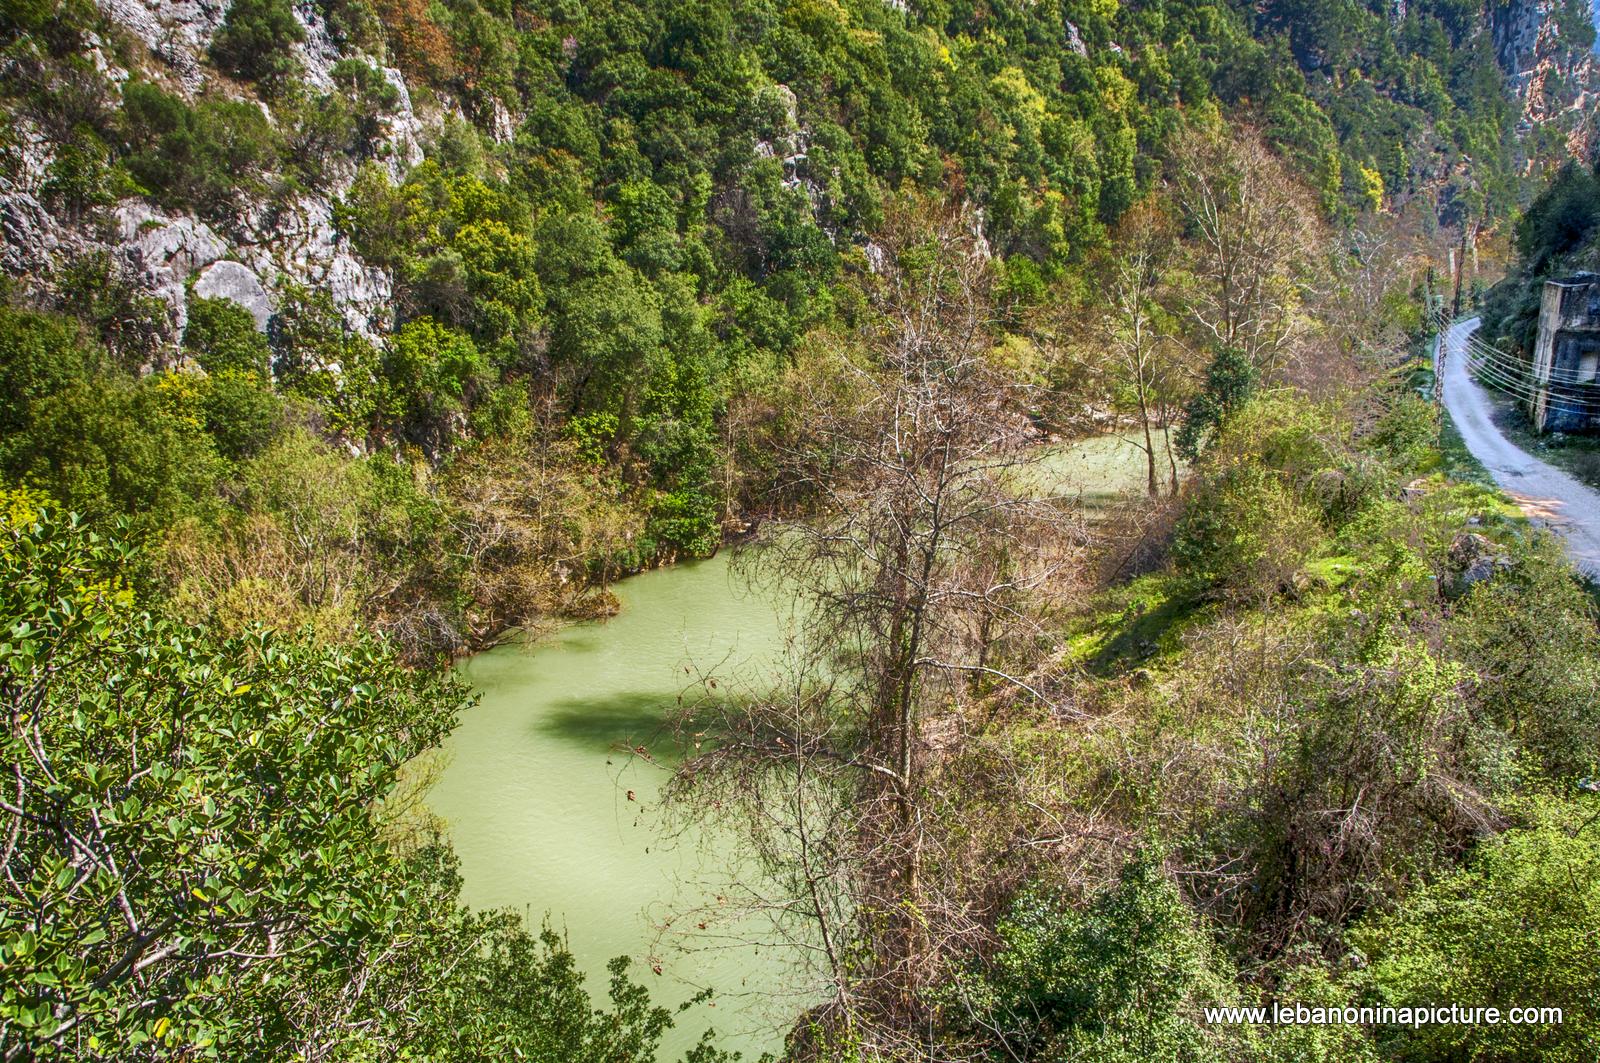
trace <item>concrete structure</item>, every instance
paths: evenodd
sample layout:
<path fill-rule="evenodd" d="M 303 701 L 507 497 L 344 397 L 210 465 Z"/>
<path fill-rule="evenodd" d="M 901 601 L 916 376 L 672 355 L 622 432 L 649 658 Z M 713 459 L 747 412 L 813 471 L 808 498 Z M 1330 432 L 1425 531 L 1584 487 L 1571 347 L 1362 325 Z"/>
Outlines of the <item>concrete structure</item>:
<path fill-rule="evenodd" d="M 1530 417 L 1539 432 L 1600 432 L 1600 307 L 1600 274 L 1580 273 L 1570 277 L 1547 281 L 1544 287 L 1532 371 L 1533 394 L 1530 400 Z"/>

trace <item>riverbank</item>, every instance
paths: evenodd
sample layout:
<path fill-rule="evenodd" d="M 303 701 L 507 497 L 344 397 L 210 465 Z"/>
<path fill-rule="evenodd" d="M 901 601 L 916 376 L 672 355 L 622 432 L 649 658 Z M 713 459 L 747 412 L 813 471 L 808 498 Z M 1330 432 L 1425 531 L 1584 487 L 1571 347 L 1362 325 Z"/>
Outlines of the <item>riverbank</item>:
<path fill-rule="evenodd" d="M 734 550 L 721 550 L 713 557 L 651 568 L 607 586 L 618 606 L 611 616 L 566 623 L 531 639 L 512 631 L 492 649 L 461 659 L 456 668 L 482 697 L 444 744 L 449 761 L 427 798 L 428 807 L 445 820 L 464 875 L 463 899 L 474 908 L 512 908 L 534 925 L 546 921 L 566 936 L 593 989 L 604 983 L 609 958 L 627 955 L 658 1001 L 674 1008 L 712 987 L 716 996 L 686 1012 L 664 1043 L 664 1059 L 684 1051 L 714 1026 L 721 1044 L 753 1057 L 778 1048 L 794 1016 L 817 999 L 790 961 L 762 944 L 757 928 L 718 925 L 713 918 L 686 928 L 672 924 L 671 914 L 696 908 L 716 912 L 727 867 L 738 862 L 739 839 L 713 828 L 669 822 L 657 800 L 675 751 L 662 732 L 662 720 L 701 673 L 750 687 L 772 677 L 794 625 L 781 606 L 748 587 L 733 566 Z M 1052 447 L 1043 464 L 1051 478 L 1077 494 L 1086 512 L 1097 513 L 1144 488 L 1143 452 L 1129 435 L 1110 435 Z"/>

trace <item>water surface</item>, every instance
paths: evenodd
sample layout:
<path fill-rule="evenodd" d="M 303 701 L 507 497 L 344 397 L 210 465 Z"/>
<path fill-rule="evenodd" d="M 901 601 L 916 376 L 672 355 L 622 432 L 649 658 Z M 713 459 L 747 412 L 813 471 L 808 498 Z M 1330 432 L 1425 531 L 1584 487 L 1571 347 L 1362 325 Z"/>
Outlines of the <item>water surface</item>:
<path fill-rule="evenodd" d="M 778 950 L 703 941 L 709 950 L 686 954 L 658 941 L 657 925 L 667 914 L 705 900 L 704 888 L 739 851 L 734 834 L 702 831 L 668 842 L 656 802 L 666 768 L 627 754 L 632 746 L 669 756 L 661 720 L 680 695 L 693 689 L 696 670 L 750 682 L 776 660 L 788 627 L 787 614 L 732 573 L 726 553 L 714 559 L 646 573 L 616 585 L 622 612 L 610 621 L 573 625 L 530 644 L 503 646 L 466 660 L 460 670 L 482 696 L 445 744 L 449 763 L 427 800 L 445 821 L 462 865 L 465 902 L 475 907 L 512 907 L 565 932 L 594 996 L 604 998 L 607 960 L 625 954 L 658 1002 L 672 1006 L 709 984 L 717 990 L 716 1003 L 695 1005 L 669 1034 L 661 1059 L 675 1060 L 712 1025 L 722 1046 L 743 1051 L 748 1059 L 782 1046 L 782 1032 L 805 1003 Z M 1120 492 L 1144 490 L 1144 457 L 1125 437 L 1108 436 L 1057 449 L 1046 457 L 1044 473 L 1093 512 Z"/>

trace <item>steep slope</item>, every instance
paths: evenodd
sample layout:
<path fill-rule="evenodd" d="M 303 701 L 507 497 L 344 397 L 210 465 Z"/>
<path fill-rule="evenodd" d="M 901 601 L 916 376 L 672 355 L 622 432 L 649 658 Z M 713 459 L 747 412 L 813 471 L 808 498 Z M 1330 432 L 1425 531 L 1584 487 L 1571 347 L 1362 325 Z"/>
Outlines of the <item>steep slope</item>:
<path fill-rule="evenodd" d="M 353 329 L 374 338 L 395 327 L 394 303 L 407 304 L 392 265 L 363 254 L 334 214 L 364 164 L 399 182 L 423 157 L 425 140 L 449 172 L 475 168 L 511 183 L 534 207 L 594 195 L 617 222 L 635 197 L 681 232 L 709 224 L 714 267 L 742 273 L 785 303 L 795 307 L 793 270 L 814 271 L 874 227 L 880 195 L 903 182 L 957 188 L 983 206 L 992 246 L 1050 273 L 1091 245 L 1156 176 L 1165 138 L 1181 118 L 1220 103 L 1238 118 L 1260 124 L 1320 190 L 1332 212 L 1469 195 L 1474 212 L 1506 210 L 1517 194 L 1504 93 L 1477 48 L 1483 28 L 1446 3 L 1413 4 L 1398 14 L 1324 2 L 1275 3 L 1250 22 L 1222 3 L 913 5 L 858 2 L 536 5 L 512 9 L 466 0 L 431 6 L 404 0 L 259 0 L 234 5 L 76 0 L 7 26 L 7 111 L 14 120 L 0 171 L 7 271 L 52 284 L 57 261 L 108 253 L 121 275 L 169 302 L 168 342 L 183 332 L 185 284 L 222 257 L 247 266 L 268 298 L 285 282 L 327 291 Z M 1492 19 L 1498 57 L 1526 93 L 1528 118 L 1566 130 L 1589 98 L 1589 70 L 1560 50 L 1547 3 L 1499 8 Z M 233 270 L 212 287 L 263 305 L 256 283 Z M 608 242 L 626 255 L 628 237 L 613 227 Z"/>

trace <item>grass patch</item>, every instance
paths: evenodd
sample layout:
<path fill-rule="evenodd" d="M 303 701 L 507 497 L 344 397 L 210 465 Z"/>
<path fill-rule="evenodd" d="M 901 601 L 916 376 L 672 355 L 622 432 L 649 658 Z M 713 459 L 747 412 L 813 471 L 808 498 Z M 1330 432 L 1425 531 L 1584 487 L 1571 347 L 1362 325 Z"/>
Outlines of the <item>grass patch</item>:
<path fill-rule="evenodd" d="M 1125 585 L 1104 592 L 1067 640 L 1068 657 L 1080 663 L 1094 674 L 1108 677 L 1179 651 L 1181 633 L 1213 612 L 1213 607 L 1197 598 L 1188 582 L 1163 572 L 1142 576 Z"/>
<path fill-rule="evenodd" d="M 1451 418 L 1446 414 L 1441 417 L 1439 448 L 1442 461 L 1442 470 L 1449 479 L 1493 489 L 1495 485 L 1492 475 L 1470 452 Z"/>

